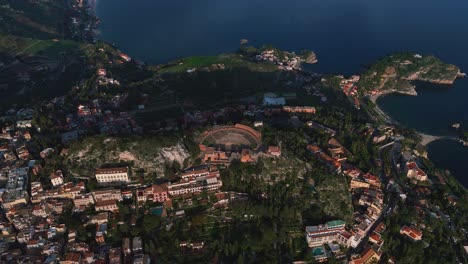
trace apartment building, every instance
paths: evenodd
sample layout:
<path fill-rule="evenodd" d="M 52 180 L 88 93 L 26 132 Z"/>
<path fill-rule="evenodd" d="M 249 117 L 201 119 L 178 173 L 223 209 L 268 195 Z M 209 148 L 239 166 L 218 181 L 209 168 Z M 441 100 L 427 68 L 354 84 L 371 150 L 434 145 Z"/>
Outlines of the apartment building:
<path fill-rule="evenodd" d="M 100 183 L 111 183 L 128 182 L 130 181 L 129 174 L 129 168 L 127 167 L 121 167 L 117 168 L 105 168 L 97 169 L 95 174 L 96 180 Z"/>

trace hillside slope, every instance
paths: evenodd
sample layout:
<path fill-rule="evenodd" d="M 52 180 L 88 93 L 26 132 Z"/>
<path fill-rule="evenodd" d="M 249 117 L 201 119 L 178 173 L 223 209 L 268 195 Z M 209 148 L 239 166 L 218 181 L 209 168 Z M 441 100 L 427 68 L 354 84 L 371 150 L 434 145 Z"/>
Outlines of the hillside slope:
<path fill-rule="evenodd" d="M 176 161 L 180 166 L 189 161 L 190 155 L 188 151 L 180 140 L 174 137 L 169 138 L 165 137 L 148 136 L 142 137 L 138 136 L 126 137 L 111 137 L 98 136 L 86 138 L 71 145 L 68 156 L 65 161 L 71 173 L 80 176 L 93 176 L 94 170 L 102 165 L 125 164 L 132 164 L 132 168 L 137 169 L 142 169 L 149 173 L 156 173 L 158 177 L 163 176 L 167 165 L 171 166 Z"/>

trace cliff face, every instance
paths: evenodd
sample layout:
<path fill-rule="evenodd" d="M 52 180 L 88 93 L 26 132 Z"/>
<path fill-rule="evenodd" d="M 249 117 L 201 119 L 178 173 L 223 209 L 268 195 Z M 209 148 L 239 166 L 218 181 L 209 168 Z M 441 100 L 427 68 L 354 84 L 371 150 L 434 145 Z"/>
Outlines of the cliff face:
<path fill-rule="evenodd" d="M 361 76 L 360 87 L 366 91 L 397 92 L 409 94 L 415 94 L 414 87 L 408 82 L 413 81 L 420 81 L 438 84 L 452 85 L 456 78 L 460 77 L 460 70 L 457 66 L 445 63 L 433 56 L 422 56 L 417 54 L 407 53 L 398 53 L 384 58 L 371 65 L 367 71 Z"/>

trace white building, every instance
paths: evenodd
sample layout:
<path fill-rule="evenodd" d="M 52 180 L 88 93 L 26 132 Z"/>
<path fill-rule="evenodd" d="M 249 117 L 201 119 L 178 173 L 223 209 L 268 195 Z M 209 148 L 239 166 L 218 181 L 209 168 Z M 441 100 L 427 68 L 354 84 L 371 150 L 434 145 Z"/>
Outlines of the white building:
<path fill-rule="evenodd" d="M 119 168 L 105 168 L 97 169 L 95 174 L 96 180 L 100 183 L 110 183 L 125 182 L 129 182 L 129 168 L 127 167 L 121 167 Z"/>
<path fill-rule="evenodd" d="M 87 206 L 91 204 L 94 204 L 94 201 L 91 195 L 89 194 L 85 194 L 83 195 L 79 195 L 75 197 L 73 201 L 75 206 L 76 207 Z"/>
<path fill-rule="evenodd" d="M 113 200 L 122 201 L 122 193 L 120 189 L 108 188 L 106 189 L 102 189 L 96 190 L 92 192 L 92 196 L 93 196 L 95 201 L 97 202 L 102 201 Z"/>
<path fill-rule="evenodd" d="M 222 186 L 222 182 L 219 176 L 219 172 L 215 172 L 210 175 L 206 176 L 198 177 L 186 178 L 178 182 L 168 185 L 168 193 L 172 196 L 176 196 L 190 194 L 195 194 L 200 193 L 203 191 L 209 191 L 207 192 L 219 190 Z"/>
<path fill-rule="evenodd" d="M 254 123 L 254 127 L 262 127 L 263 125 L 263 121 L 255 121 Z"/>
<path fill-rule="evenodd" d="M 428 178 L 426 173 L 418 167 L 418 166 L 415 162 L 411 161 L 406 163 L 406 169 L 407 177 L 413 179 L 415 179 L 419 181 L 426 181 L 427 179 Z"/>
<path fill-rule="evenodd" d="M 98 211 L 118 211 L 118 207 L 117 202 L 116 200 L 106 200 L 108 201 L 104 201 L 96 202 L 95 205 L 95 210 Z"/>
<path fill-rule="evenodd" d="M 32 121 L 30 120 L 19 120 L 18 122 L 17 120 L 16 127 L 19 128 L 31 128 L 32 126 Z"/>
<path fill-rule="evenodd" d="M 56 187 L 62 185 L 63 185 L 64 181 L 63 178 L 63 174 L 61 170 L 57 170 L 57 171 L 51 174 L 50 179 L 53 186 Z"/>
<path fill-rule="evenodd" d="M 323 225 L 315 226 L 306 226 L 306 237 L 309 247 L 315 247 L 320 246 L 324 244 L 336 241 L 338 242 L 342 241 L 338 237 L 341 233 L 345 231 L 345 222 L 341 220 L 337 220 L 331 221 Z"/>
<path fill-rule="evenodd" d="M 198 166 L 190 167 L 188 168 L 183 170 L 180 176 L 181 176 L 182 179 L 186 179 L 194 177 L 199 177 L 208 176 L 210 173 L 209 167 L 206 165 L 200 165 L 202 166 Z"/>

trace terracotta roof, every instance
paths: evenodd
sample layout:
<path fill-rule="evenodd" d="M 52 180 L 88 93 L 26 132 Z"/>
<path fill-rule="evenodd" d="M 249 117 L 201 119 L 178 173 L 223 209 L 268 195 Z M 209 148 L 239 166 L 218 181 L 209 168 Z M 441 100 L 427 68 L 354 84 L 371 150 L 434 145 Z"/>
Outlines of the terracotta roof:
<path fill-rule="evenodd" d="M 250 154 L 250 151 L 247 149 L 242 149 L 241 154 L 242 156 L 246 156 Z"/>
<path fill-rule="evenodd" d="M 152 189 L 153 193 L 155 192 L 159 193 L 160 192 L 167 192 L 167 186 L 166 184 L 160 185 L 158 185 L 154 184 L 153 186 L 152 184 Z"/>
<path fill-rule="evenodd" d="M 375 230 L 375 232 L 380 233 L 384 231 L 385 229 L 386 228 L 384 223 L 382 222 L 380 223 L 379 223 Z"/>
<path fill-rule="evenodd" d="M 367 248 L 363 253 L 361 258 L 362 262 L 363 263 L 364 263 L 368 262 L 371 258 L 375 257 L 380 258 L 380 255 L 371 248 Z"/>
<path fill-rule="evenodd" d="M 34 245 L 38 244 L 38 240 L 29 240 L 27 243 L 27 245 Z"/>
<path fill-rule="evenodd" d="M 268 151 L 271 152 L 279 152 L 280 150 L 281 149 L 277 146 L 269 146 Z"/>
<path fill-rule="evenodd" d="M 108 206 L 112 205 L 116 205 L 116 203 L 117 205 L 116 200 L 103 200 L 105 201 L 100 201 L 96 202 L 95 207 Z"/>
<path fill-rule="evenodd" d="M 81 257 L 82 256 L 78 253 L 74 253 L 74 252 L 72 253 L 68 253 L 65 258 L 65 261 L 75 262 L 79 262 Z"/>
<path fill-rule="evenodd" d="M 403 226 L 400 231 L 400 233 L 404 234 L 411 237 L 412 238 L 416 240 L 421 239 L 422 235 L 422 232 L 418 229 L 413 227 Z"/>
<path fill-rule="evenodd" d="M 96 170 L 96 174 L 107 174 L 124 173 L 128 173 L 129 169 L 128 167 L 119 167 L 117 168 L 101 168 Z"/>
<path fill-rule="evenodd" d="M 341 235 L 342 236 L 346 238 L 347 239 L 348 239 L 352 236 L 351 235 L 349 232 L 345 231 L 344 231 L 340 233 Z"/>
<path fill-rule="evenodd" d="M 99 195 L 114 194 L 121 193 L 121 190 L 120 189 L 112 188 L 108 188 L 104 189 L 100 189 L 92 191 L 93 195 Z"/>
<path fill-rule="evenodd" d="M 321 150 L 321 148 L 316 145 L 311 144 L 307 146 L 307 150 L 308 149 L 315 153 L 316 152 L 320 152 Z"/>
<path fill-rule="evenodd" d="M 409 170 L 419 169 L 418 168 L 418 167 L 416 163 L 414 162 L 408 162 L 406 165 Z"/>
<path fill-rule="evenodd" d="M 228 197 L 227 193 L 223 192 L 219 192 L 221 193 L 215 193 L 215 195 L 218 201 L 221 200 L 227 199 Z"/>
<path fill-rule="evenodd" d="M 369 180 L 374 181 L 378 180 L 379 179 L 375 176 L 369 173 L 367 173 L 363 175 L 364 178 Z"/>
<path fill-rule="evenodd" d="M 381 238 L 378 234 L 374 232 L 374 233 L 371 234 L 370 237 L 372 239 L 375 241 L 380 241 L 381 239 Z"/>
<path fill-rule="evenodd" d="M 417 171 L 418 176 L 426 176 L 426 173 L 422 170 L 418 168 Z"/>

